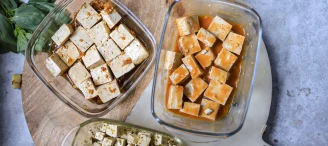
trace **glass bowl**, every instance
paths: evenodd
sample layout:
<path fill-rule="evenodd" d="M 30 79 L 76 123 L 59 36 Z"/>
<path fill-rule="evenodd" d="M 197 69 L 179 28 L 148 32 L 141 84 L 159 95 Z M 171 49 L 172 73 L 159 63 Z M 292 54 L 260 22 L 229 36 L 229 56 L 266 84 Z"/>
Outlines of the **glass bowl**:
<path fill-rule="evenodd" d="M 220 0 L 190 0 L 186 1 L 182 0 L 175 0 L 170 6 L 166 15 L 165 21 L 159 46 L 156 56 L 156 63 L 153 84 L 151 103 L 152 116 L 161 124 L 169 128 L 191 134 L 219 138 L 217 137 L 225 138 L 231 136 L 239 131 L 243 125 L 249 105 L 256 74 L 256 68 L 260 46 L 261 34 L 262 36 L 261 21 L 259 15 L 250 7 L 246 4 L 241 2 Z M 177 29 L 175 23 L 175 19 L 187 15 L 192 15 L 190 14 L 214 16 L 217 15 L 226 20 L 241 25 L 245 31 L 245 41 L 244 45 L 246 50 L 242 58 L 243 59 L 241 73 L 231 106 L 230 110 L 225 117 L 214 122 L 191 119 L 175 115 L 168 111 L 165 106 L 166 88 L 168 77 L 168 71 L 164 69 L 165 50 L 173 50 L 177 36 Z"/>
<path fill-rule="evenodd" d="M 156 41 L 151 33 L 129 9 L 118 0 L 112 0 L 113 4 L 115 4 L 115 8 L 122 16 L 122 20 L 130 29 L 134 31 L 137 36 L 137 38 L 141 40 L 149 52 L 149 57 L 142 64 L 138 66 L 130 76 L 128 76 L 121 87 L 121 95 L 109 102 L 102 104 L 97 104 L 85 99 L 83 95 L 75 89 L 72 86 L 63 76 L 55 77 L 49 72 L 45 65 L 45 59 L 49 56 L 50 52 L 49 52 L 51 44 L 51 37 L 62 24 L 71 22 L 73 19 L 75 14 L 79 9 L 87 0 L 63 0 L 55 7 L 53 11 L 48 14 L 35 31 L 28 44 L 25 54 L 27 62 L 32 70 L 42 83 L 60 99 L 75 110 L 85 116 L 90 117 L 98 117 L 108 112 L 130 95 L 130 94 L 141 80 L 152 65 L 155 59 L 156 49 Z"/>

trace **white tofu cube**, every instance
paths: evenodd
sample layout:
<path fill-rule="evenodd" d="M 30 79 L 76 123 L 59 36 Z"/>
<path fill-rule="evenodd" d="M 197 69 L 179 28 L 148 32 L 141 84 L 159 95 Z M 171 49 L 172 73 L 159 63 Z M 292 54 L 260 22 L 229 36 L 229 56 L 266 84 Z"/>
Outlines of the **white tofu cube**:
<path fill-rule="evenodd" d="M 226 84 L 223 84 L 218 81 L 214 80 L 212 80 L 209 85 L 209 86 L 206 90 L 204 94 L 204 96 L 212 100 L 217 102 L 222 105 L 226 105 L 225 104 L 231 93 L 233 89 L 233 88 Z"/>
<path fill-rule="evenodd" d="M 137 134 L 137 130 L 132 128 L 126 127 L 122 127 L 121 134 L 121 136 L 119 137 L 126 139 L 128 139 L 128 135 L 131 134 Z"/>
<path fill-rule="evenodd" d="M 86 68 L 91 69 L 95 68 L 105 63 L 105 62 L 102 58 L 97 49 L 95 45 L 94 45 L 86 52 L 85 56 L 82 57 L 83 63 L 85 64 Z"/>
<path fill-rule="evenodd" d="M 149 137 L 153 136 L 152 135 L 150 132 L 142 131 L 140 132 L 138 132 L 138 136 L 140 137 L 141 135 L 145 135 Z"/>
<path fill-rule="evenodd" d="M 97 96 L 97 92 L 95 87 L 91 79 L 89 78 L 87 79 L 86 80 L 81 82 L 82 83 L 77 84 L 77 86 L 82 92 L 86 99 L 89 99 Z"/>
<path fill-rule="evenodd" d="M 103 103 L 105 103 L 116 97 L 120 95 L 120 90 L 118 84 L 116 80 L 114 80 L 110 82 L 97 87 L 96 89 L 98 94 L 98 95 Z"/>
<path fill-rule="evenodd" d="M 110 36 L 121 49 L 123 50 L 133 41 L 134 37 L 131 33 L 129 29 L 130 28 L 128 28 L 123 24 L 120 24 L 117 29 L 116 27 L 111 33 Z"/>
<path fill-rule="evenodd" d="M 139 135 L 139 138 L 137 144 L 139 146 L 149 146 L 149 145 L 151 141 L 151 137 L 146 135 Z"/>
<path fill-rule="evenodd" d="M 186 56 L 191 55 L 200 51 L 201 51 L 201 47 L 200 47 L 199 43 L 195 34 L 191 34 L 189 35 L 183 36 L 179 38 L 179 43 L 178 41 L 179 48 L 182 54 Z"/>
<path fill-rule="evenodd" d="M 170 76 L 170 80 L 172 83 L 177 85 L 178 84 L 182 83 L 190 77 L 189 71 L 188 71 L 187 67 L 183 64 L 181 64 L 180 67 L 177 68 Z"/>
<path fill-rule="evenodd" d="M 214 62 L 215 56 L 213 52 L 210 47 L 207 47 L 204 49 L 195 56 L 195 57 L 198 62 L 204 69 L 212 65 L 213 60 Z"/>
<path fill-rule="evenodd" d="M 71 66 L 79 57 L 80 59 L 80 53 L 78 49 L 71 41 L 67 41 L 63 46 L 59 48 L 56 52 L 61 59 L 65 62 L 67 66 Z"/>
<path fill-rule="evenodd" d="M 107 123 L 103 123 L 100 128 L 100 131 L 105 133 L 108 125 Z"/>
<path fill-rule="evenodd" d="M 211 47 L 212 47 L 216 40 L 216 37 L 205 29 L 204 28 L 200 28 L 199 32 L 197 34 L 197 39 L 206 45 L 206 46 Z"/>
<path fill-rule="evenodd" d="M 56 32 L 51 38 L 56 44 L 56 45 L 60 46 L 64 44 L 69 38 L 74 31 L 74 29 L 71 24 L 63 24 Z"/>
<path fill-rule="evenodd" d="M 224 41 L 226 37 L 230 31 L 232 27 L 233 26 L 218 16 L 216 16 L 211 23 L 208 28 L 208 31 L 215 35 L 218 38 L 222 41 Z"/>
<path fill-rule="evenodd" d="M 54 54 L 52 55 L 48 58 L 46 60 L 46 66 L 48 69 L 55 77 L 60 75 L 64 73 L 66 70 L 67 72 L 68 67 L 60 58 L 57 54 Z"/>
<path fill-rule="evenodd" d="M 70 78 L 73 82 L 76 86 L 77 85 L 82 82 L 91 77 L 90 73 L 87 70 L 81 62 L 78 62 L 76 63 L 69 69 L 68 74 Z"/>
<path fill-rule="evenodd" d="M 198 116 L 199 114 L 200 108 L 200 104 L 193 103 L 189 102 L 184 102 L 183 109 L 180 109 L 180 112 L 195 116 Z"/>
<path fill-rule="evenodd" d="M 100 140 L 98 141 L 102 141 L 104 139 L 105 135 L 105 133 L 101 132 L 96 132 L 95 135 L 95 139 Z"/>
<path fill-rule="evenodd" d="M 120 126 L 116 125 L 108 124 L 107 126 L 106 133 L 107 135 L 115 138 L 120 137 L 121 132 L 122 128 Z"/>
<path fill-rule="evenodd" d="M 105 60 L 107 62 L 109 62 L 119 55 L 121 54 L 121 50 L 119 48 L 114 42 L 112 39 L 107 39 L 109 40 L 105 41 L 102 45 L 97 47 L 98 49 L 98 50 L 102 56 Z"/>
<path fill-rule="evenodd" d="M 193 79 L 203 74 L 203 72 L 199 65 L 198 64 L 195 59 L 192 55 L 187 55 L 189 56 L 184 57 L 182 60 L 184 64 L 187 68 L 190 73 L 192 79 L 193 77 Z"/>
<path fill-rule="evenodd" d="M 87 31 L 90 37 L 94 42 L 97 46 L 98 47 L 100 46 L 111 37 L 109 37 L 110 31 L 110 30 L 107 25 L 105 21 L 101 21 L 90 29 L 88 30 Z"/>
<path fill-rule="evenodd" d="M 108 67 L 106 63 L 104 64 L 99 66 L 95 68 L 90 70 L 90 73 L 92 77 L 93 81 L 96 86 L 101 85 L 105 83 L 107 83 L 113 80 L 113 76 L 112 76 Z"/>
<path fill-rule="evenodd" d="M 128 47 L 126 47 L 124 51 L 126 55 L 128 55 L 132 60 L 135 65 L 141 64 L 144 60 L 148 58 L 149 54 L 147 50 L 137 38 L 135 39 L 134 39 Z"/>
<path fill-rule="evenodd" d="M 116 138 L 116 141 L 114 146 L 126 146 L 126 140 L 121 138 Z"/>
<path fill-rule="evenodd" d="M 114 138 L 109 137 L 105 137 L 102 142 L 102 146 L 114 146 L 115 142 L 116 139 Z"/>
<path fill-rule="evenodd" d="M 99 13 L 102 15 L 103 20 L 105 20 L 110 28 L 112 29 L 121 19 L 122 18 L 118 12 L 113 8 L 108 10 L 103 10 Z"/>
<path fill-rule="evenodd" d="M 131 133 L 132 134 L 128 134 L 127 142 L 130 144 L 135 144 L 136 145 L 139 139 L 139 136 L 137 134 Z"/>
<path fill-rule="evenodd" d="M 238 58 L 237 56 L 223 48 L 222 49 L 218 55 L 214 62 L 215 65 L 225 70 L 225 71 L 229 71 L 232 66 Z"/>
<path fill-rule="evenodd" d="M 216 102 L 210 100 L 204 99 L 202 99 L 201 106 L 200 116 L 208 119 L 214 121 L 216 120 L 216 117 L 220 107 L 220 105 Z"/>
<path fill-rule="evenodd" d="M 171 51 L 166 51 L 166 54 L 164 64 L 164 69 L 168 69 L 168 70 L 172 69 L 176 69 L 177 68 L 182 64 L 182 60 L 181 60 L 183 56 L 181 53 L 179 53 Z"/>
<path fill-rule="evenodd" d="M 184 89 L 183 86 L 173 85 L 172 84 L 169 88 L 169 92 L 168 107 L 170 109 L 182 109 L 183 97 L 183 93 Z"/>
<path fill-rule="evenodd" d="M 101 16 L 101 15 L 88 4 L 84 4 L 86 5 L 83 5 L 79 11 L 76 16 L 76 18 L 84 28 L 89 29 L 93 26 L 99 21 L 100 21 L 102 17 Z"/>
<path fill-rule="evenodd" d="M 157 145 L 166 145 L 168 140 L 169 139 L 161 134 L 157 134 L 157 132 L 154 136 L 154 144 Z"/>
<path fill-rule="evenodd" d="M 188 35 L 194 33 L 198 31 L 200 27 L 198 17 L 197 15 L 191 15 L 193 16 L 189 16 L 176 19 L 176 24 L 178 28 L 179 34 L 181 36 Z"/>
<path fill-rule="evenodd" d="M 128 56 L 124 54 L 122 55 L 120 55 L 114 59 L 110 62 L 110 67 L 115 77 L 118 78 L 122 76 L 132 70 L 135 66 L 132 61 L 132 59 Z"/>
<path fill-rule="evenodd" d="M 221 83 L 225 83 L 226 82 L 228 77 L 228 73 L 225 71 L 216 67 L 212 66 L 209 72 L 209 77 L 211 80 L 215 80 L 221 82 Z"/>
<path fill-rule="evenodd" d="M 195 102 L 205 90 L 208 86 L 208 84 L 200 78 L 197 78 L 193 79 L 186 84 L 183 92 L 185 96 L 186 95 L 192 102 Z"/>
<path fill-rule="evenodd" d="M 238 55 L 240 55 L 240 54 L 242 50 L 243 45 L 245 38 L 244 36 L 231 32 L 230 32 L 228 36 L 224 41 L 223 44 L 223 48 L 224 48 Z"/>
<path fill-rule="evenodd" d="M 89 49 L 92 45 L 93 44 L 93 40 L 91 39 L 87 33 L 87 32 L 83 27 L 79 26 L 80 27 L 77 27 L 75 31 L 70 38 L 71 41 L 78 47 L 80 51 L 84 52 Z"/>

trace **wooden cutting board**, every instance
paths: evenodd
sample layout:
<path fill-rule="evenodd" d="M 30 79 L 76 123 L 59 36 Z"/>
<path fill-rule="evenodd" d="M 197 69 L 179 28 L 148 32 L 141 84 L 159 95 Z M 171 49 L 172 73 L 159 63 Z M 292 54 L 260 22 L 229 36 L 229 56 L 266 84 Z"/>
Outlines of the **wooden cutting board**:
<path fill-rule="evenodd" d="M 22 79 L 22 101 L 25 115 L 29 130 L 36 146 L 52 145 L 56 146 L 60 145 L 65 136 L 72 128 L 88 119 L 89 118 L 84 117 L 68 106 L 58 98 L 39 81 L 25 61 Z M 152 33 L 155 37 L 157 42 L 159 41 L 165 17 L 168 7 L 173 0 L 122 0 L 123 3 L 140 19 Z M 154 70 L 154 64 L 153 66 L 136 88 L 134 92 L 124 101 L 104 116 L 102 117 L 106 118 L 124 121 L 152 78 Z"/>

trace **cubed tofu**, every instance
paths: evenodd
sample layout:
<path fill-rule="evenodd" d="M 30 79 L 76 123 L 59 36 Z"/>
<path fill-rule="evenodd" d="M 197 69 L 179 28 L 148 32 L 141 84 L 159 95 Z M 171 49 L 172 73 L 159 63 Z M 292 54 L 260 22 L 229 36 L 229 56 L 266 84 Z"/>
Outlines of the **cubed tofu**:
<path fill-rule="evenodd" d="M 132 134 L 128 134 L 127 142 L 130 144 L 135 144 L 136 145 L 139 139 L 139 136 L 137 134 L 131 133 Z"/>
<path fill-rule="evenodd" d="M 157 134 L 157 132 L 154 136 L 154 144 L 157 145 L 166 145 L 168 140 L 169 139 L 161 134 Z"/>
<path fill-rule="evenodd" d="M 195 102 L 205 90 L 208 86 L 208 84 L 200 78 L 196 78 L 194 79 L 193 79 L 186 84 L 184 89 L 183 91 L 184 95 L 185 95 L 193 102 Z"/>
<path fill-rule="evenodd" d="M 182 54 L 186 56 L 189 55 L 191 55 L 200 51 L 201 51 L 201 47 L 200 47 L 199 43 L 195 34 L 191 34 L 189 35 L 183 36 L 179 38 L 179 43 L 178 41 L 179 48 Z"/>
<path fill-rule="evenodd" d="M 91 145 L 94 146 L 101 146 L 101 144 L 97 142 L 95 142 Z"/>
<path fill-rule="evenodd" d="M 129 127 L 122 127 L 121 134 L 120 138 L 128 139 L 128 135 L 133 134 L 137 134 L 137 130 Z"/>
<path fill-rule="evenodd" d="M 168 69 L 169 70 L 178 68 L 182 63 L 182 60 L 181 60 L 183 56 L 181 53 L 170 51 L 166 51 L 165 59 L 164 64 L 164 69 Z"/>
<path fill-rule="evenodd" d="M 183 97 L 183 93 L 184 89 L 183 86 L 174 85 L 170 85 L 169 90 L 169 91 L 168 108 L 171 109 L 182 109 Z"/>
<path fill-rule="evenodd" d="M 114 138 L 109 137 L 105 137 L 102 142 L 102 146 L 114 146 L 115 142 L 116 139 Z"/>
<path fill-rule="evenodd" d="M 131 33 L 128 27 L 127 27 L 123 24 L 121 24 L 117 27 L 119 28 L 116 28 L 111 32 L 110 36 L 121 49 L 123 50 L 133 41 L 134 37 Z"/>
<path fill-rule="evenodd" d="M 141 135 L 145 135 L 149 137 L 153 136 L 152 135 L 150 132 L 142 131 L 140 132 L 138 132 L 138 136 L 140 137 Z"/>
<path fill-rule="evenodd" d="M 176 19 L 176 23 L 179 33 L 180 36 L 183 36 L 191 34 L 196 32 L 200 29 L 199 20 L 197 15 L 191 15 L 193 16 L 189 16 Z"/>
<path fill-rule="evenodd" d="M 105 83 L 107 83 L 113 80 L 113 76 L 112 76 L 108 67 L 106 63 L 104 64 L 99 66 L 95 68 L 90 70 L 90 73 L 92 77 L 93 81 L 96 86 L 101 85 Z"/>
<path fill-rule="evenodd" d="M 105 135 L 105 133 L 101 132 L 96 132 L 95 135 L 95 139 L 100 140 L 98 141 L 102 141 L 104 139 Z"/>
<path fill-rule="evenodd" d="M 139 135 L 138 141 L 137 144 L 139 146 L 149 146 L 149 145 L 151 141 L 151 137 L 146 135 Z"/>
<path fill-rule="evenodd" d="M 232 27 L 233 26 L 218 16 L 216 16 L 211 23 L 208 28 L 208 31 L 215 35 L 218 38 L 222 41 L 224 41 L 226 37 L 230 31 Z"/>
<path fill-rule="evenodd" d="M 98 88 L 96 88 L 98 95 L 103 103 L 105 103 L 116 97 L 120 95 L 120 90 L 118 84 L 116 80 L 114 80 L 110 82 L 97 87 Z"/>
<path fill-rule="evenodd" d="M 184 102 L 183 109 L 180 109 L 180 112 L 195 116 L 198 116 L 199 114 L 200 108 L 200 104 L 193 103 L 189 102 Z"/>
<path fill-rule="evenodd" d="M 106 21 L 108 26 L 112 29 L 121 19 L 122 18 L 120 14 L 113 8 L 108 10 L 103 10 L 99 13 L 102 15 L 103 20 L 105 20 Z"/>
<path fill-rule="evenodd" d="M 125 54 L 129 56 L 130 58 L 131 56 L 132 62 L 136 65 L 141 64 L 144 60 L 148 58 L 149 54 L 147 50 L 137 38 L 135 39 L 131 42 L 129 46 L 127 46 L 124 50 Z"/>
<path fill-rule="evenodd" d="M 66 70 L 67 72 L 68 67 L 60 58 L 57 54 L 54 54 L 52 55 L 48 58 L 46 60 L 46 66 L 48 69 L 55 77 L 60 75 L 64 73 Z"/>
<path fill-rule="evenodd" d="M 87 31 L 90 37 L 94 42 L 97 46 L 98 47 L 100 46 L 110 38 L 109 36 L 110 32 L 110 30 L 105 21 L 102 21 L 100 22 Z"/>
<path fill-rule="evenodd" d="M 106 129 L 106 133 L 107 135 L 115 138 L 120 137 L 121 131 L 122 131 L 122 127 L 118 126 L 119 125 L 108 124 Z"/>
<path fill-rule="evenodd" d="M 225 71 L 229 71 L 230 69 L 238 58 L 237 56 L 223 48 L 218 55 L 214 62 L 215 65 L 225 70 Z"/>
<path fill-rule="evenodd" d="M 216 117 L 220 107 L 219 103 L 206 99 L 202 99 L 201 106 L 200 116 L 206 118 L 210 120 L 215 121 Z"/>
<path fill-rule="evenodd" d="M 206 46 L 211 47 L 212 47 L 216 40 L 216 37 L 205 29 L 204 28 L 200 28 L 199 32 L 197 34 L 197 39 L 206 45 Z"/>
<path fill-rule="evenodd" d="M 105 63 L 105 62 L 102 58 L 97 49 L 95 45 L 94 45 L 86 52 L 85 56 L 82 57 L 83 62 L 86 67 L 86 68 L 91 69 L 95 68 Z"/>
<path fill-rule="evenodd" d="M 69 69 L 68 74 L 70 78 L 73 82 L 76 86 L 77 85 L 82 82 L 91 77 L 90 73 L 87 70 L 81 62 L 78 62 L 76 63 Z"/>
<path fill-rule="evenodd" d="M 204 94 L 204 96 L 212 100 L 217 102 L 222 105 L 226 105 L 225 104 L 231 93 L 233 89 L 232 87 L 226 84 L 223 84 L 218 81 L 214 80 L 211 80 L 211 81 L 208 88 L 206 90 Z"/>
<path fill-rule="evenodd" d="M 105 60 L 107 62 L 109 62 L 119 55 L 121 54 L 121 50 L 119 48 L 114 42 L 112 39 L 107 39 L 109 40 L 105 41 L 102 45 L 97 47 L 98 49 L 98 50 L 102 56 Z"/>
<path fill-rule="evenodd" d="M 103 123 L 100 127 L 100 131 L 105 133 L 108 125 L 107 123 Z"/>
<path fill-rule="evenodd" d="M 240 55 L 240 54 L 242 50 L 243 45 L 245 38 L 244 36 L 231 32 L 230 32 L 227 38 L 224 40 L 223 44 L 223 48 L 227 49 L 229 51 L 234 53 L 238 55 Z"/>
<path fill-rule="evenodd" d="M 110 67 L 115 77 L 118 78 L 122 76 L 132 70 L 135 66 L 133 63 L 131 58 L 125 54 L 121 55 L 120 55 L 114 59 L 110 62 Z"/>
<path fill-rule="evenodd" d="M 95 87 L 91 79 L 89 78 L 87 79 L 86 80 L 81 82 L 82 83 L 77 84 L 77 86 L 82 92 L 86 99 L 89 99 L 97 96 L 97 92 Z"/>
<path fill-rule="evenodd" d="M 83 27 L 79 26 L 80 27 L 77 27 L 75 31 L 70 38 L 71 41 L 78 47 L 80 51 L 84 52 L 88 50 L 92 45 L 94 43 L 92 39 L 91 39 L 87 33 L 87 32 Z"/>
<path fill-rule="evenodd" d="M 56 52 L 61 59 L 65 62 L 67 66 L 71 66 L 79 57 L 80 59 L 80 53 L 78 49 L 71 41 L 67 41 L 63 46 L 59 48 Z"/>
<path fill-rule="evenodd" d="M 61 46 L 68 40 L 71 35 L 72 33 L 73 35 L 74 30 L 73 26 L 70 24 L 63 24 L 56 32 L 51 38 L 56 44 L 56 45 Z"/>
<path fill-rule="evenodd" d="M 212 65 L 213 60 L 214 62 L 215 56 L 213 52 L 210 47 L 207 47 L 204 49 L 195 56 L 195 57 L 198 62 L 204 69 Z"/>
<path fill-rule="evenodd" d="M 198 64 L 195 59 L 192 55 L 187 55 L 189 56 L 184 57 L 182 60 L 184 64 L 187 68 L 190 73 L 192 79 L 193 77 L 193 79 L 203 74 L 203 72 L 199 65 Z"/>
<path fill-rule="evenodd" d="M 170 80 L 173 84 L 177 84 L 176 85 L 181 83 L 187 80 L 190 76 L 189 72 L 187 68 L 184 64 L 181 64 L 180 67 L 177 68 L 170 76 Z"/>
<path fill-rule="evenodd" d="M 228 77 L 228 73 L 225 71 L 216 67 L 212 66 L 209 72 L 209 77 L 211 80 L 215 80 L 218 81 L 222 83 L 226 83 Z"/>
<path fill-rule="evenodd" d="M 122 138 L 116 138 L 116 141 L 114 146 L 126 146 L 126 140 Z"/>
<path fill-rule="evenodd" d="M 93 26 L 99 21 L 100 21 L 102 17 L 101 16 L 97 11 L 92 8 L 93 7 L 88 4 L 86 4 L 82 6 L 78 13 L 77 12 L 76 18 L 78 21 L 84 28 L 89 29 Z"/>

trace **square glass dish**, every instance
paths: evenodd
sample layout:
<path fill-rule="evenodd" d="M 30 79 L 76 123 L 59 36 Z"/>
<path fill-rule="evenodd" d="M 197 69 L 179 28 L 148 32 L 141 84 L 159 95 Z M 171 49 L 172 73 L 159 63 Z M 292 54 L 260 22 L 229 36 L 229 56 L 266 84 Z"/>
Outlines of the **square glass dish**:
<path fill-rule="evenodd" d="M 175 0 L 170 6 L 167 13 L 157 54 L 152 93 L 151 109 L 154 117 L 159 123 L 167 127 L 193 134 L 200 135 L 219 137 L 225 138 L 237 133 L 243 125 L 249 105 L 256 74 L 257 59 L 259 54 L 261 37 L 262 33 L 261 22 L 259 15 L 250 7 L 243 3 L 234 1 L 218 0 L 190 0 L 186 1 L 182 0 Z M 221 119 L 217 120 L 213 122 L 193 119 L 176 115 L 168 111 L 165 105 L 165 101 L 168 78 L 168 70 L 164 69 L 165 52 L 168 50 L 172 51 L 175 47 L 178 32 L 176 27 L 175 20 L 186 15 L 211 16 L 218 16 L 229 22 L 232 22 L 242 26 L 245 32 L 244 53 L 242 57 L 241 71 L 237 89 L 235 89 L 234 95 L 231 106 L 227 115 Z"/>
<path fill-rule="evenodd" d="M 68 82 L 64 76 L 55 77 L 47 70 L 45 63 L 46 58 L 51 54 L 50 50 L 52 41 L 51 37 L 58 29 L 63 24 L 72 22 L 75 14 L 77 13 L 80 8 L 87 0 L 62 0 L 54 9 L 53 11 L 48 14 L 35 31 L 28 44 L 25 53 L 26 59 L 30 67 L 41 82 L 61 100 L 72 108 L 81 114 L 88 117 L 98 117 L 105 114 L 130 95 L 136 86 L 142 79 L 153 63 L 155 59 L 156 49 L 156 41 L 151 33 L 131 11 L 118 0 L 111 0 L 117 10 L 122 17 L 121 21 L 135 33 L 137 37 L 149 51 L 149 57 L 141 64 L 130 74 L 126 76 L 120 87 L 121 91 L 121 94 L 113 100 L 110 101 L 103 104 L 98 104 L 88 100 L 76 89 Z"/>

